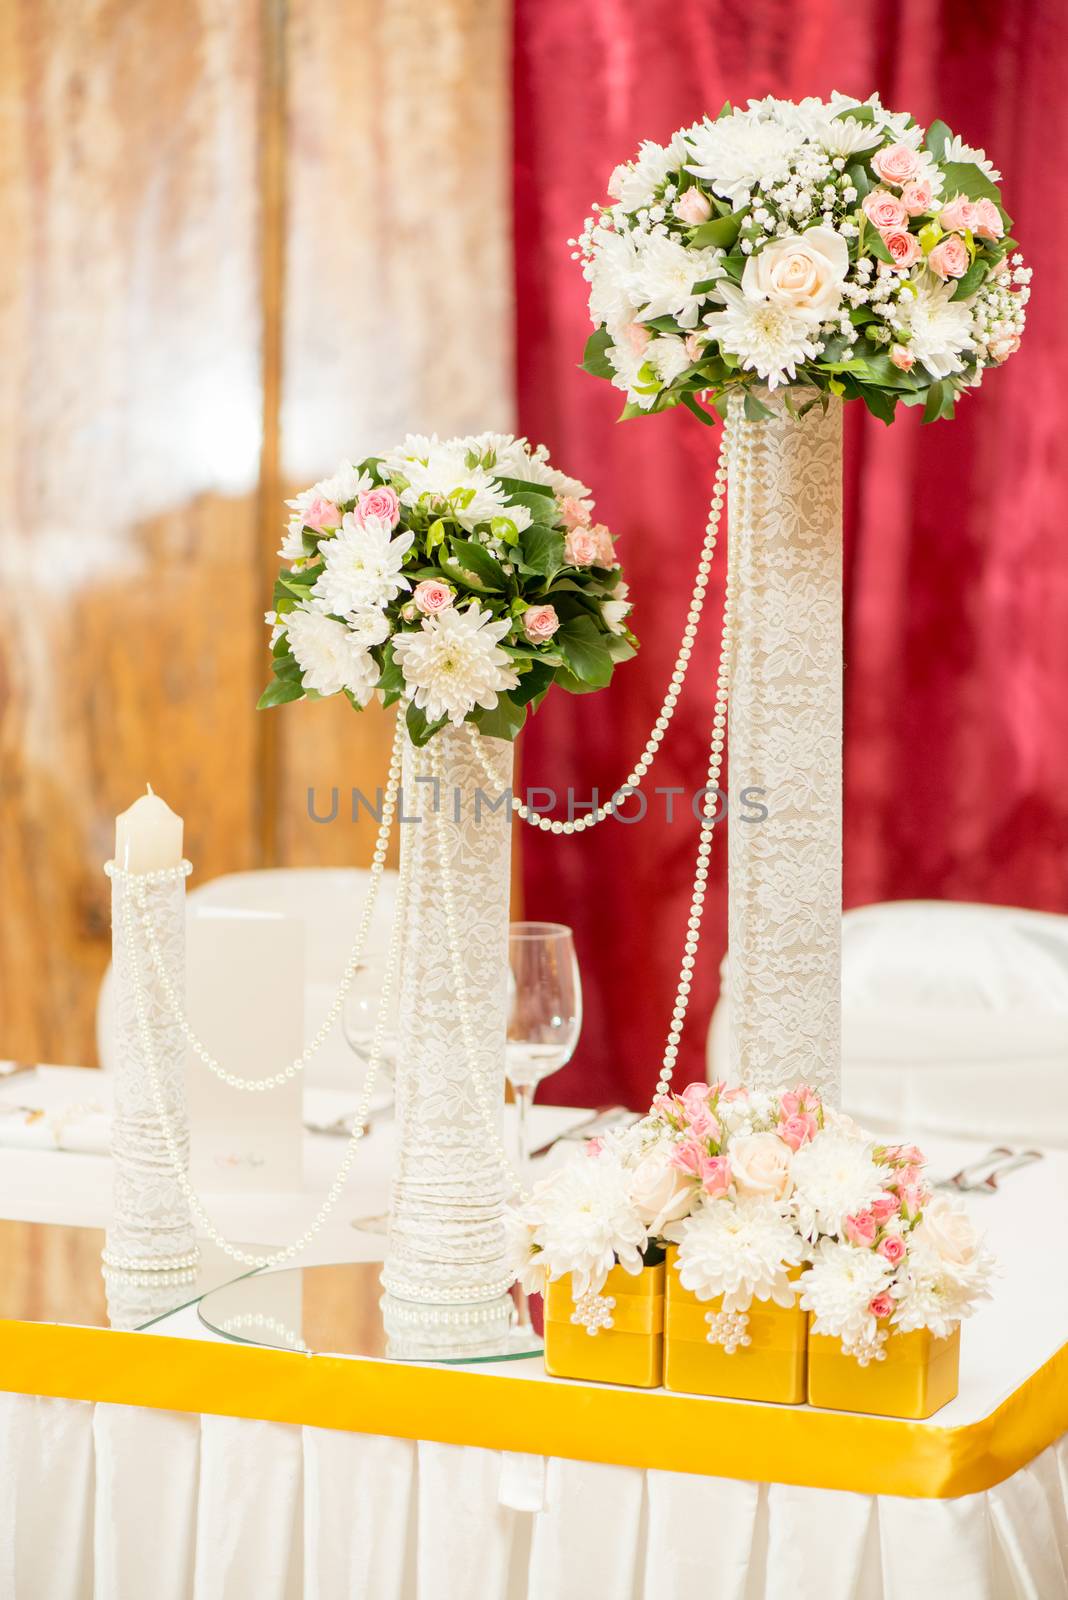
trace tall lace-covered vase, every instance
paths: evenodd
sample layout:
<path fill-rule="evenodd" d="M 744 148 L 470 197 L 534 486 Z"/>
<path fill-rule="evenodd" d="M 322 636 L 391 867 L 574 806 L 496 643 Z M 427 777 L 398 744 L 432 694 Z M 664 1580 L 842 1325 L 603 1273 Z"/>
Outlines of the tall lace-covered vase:
<path fill-rule="evenodd" d="M 512 745 L 486 739 L 481 747 L 499 781 L 491 785 L 479 763 L 467 728 L 445 728 L 423 750 L 406 744 L 402 770 L 401 871 L 407 903 L 402 943 L 401 1015 L 396 1084 L 397 1150 L 386 1258 L 382 1274 L 384 1322 L 391 1354 L 416 1359 L 500 1350 L 513 1313 L 502 1221 L 507 1193 L 499 1153 L 503 1109 L 508 982 Z"/>
<path fill-rule="evenodd" d="M 804 1081 L 817 1086 L 832 1105 L 840 1102 L 842 775 L 842 403 L 833 398 L 826 413 L 818 403 L 800 417 L 790 416 L 780 392 L 762 396 L 773 418 L 744 424 L 730 470 L 730 549 L 737 622 L 731 669 L 729 720 L 729 934 L 728 989 L 732 1074 L 736 1081 L 763 1088 Z"/>

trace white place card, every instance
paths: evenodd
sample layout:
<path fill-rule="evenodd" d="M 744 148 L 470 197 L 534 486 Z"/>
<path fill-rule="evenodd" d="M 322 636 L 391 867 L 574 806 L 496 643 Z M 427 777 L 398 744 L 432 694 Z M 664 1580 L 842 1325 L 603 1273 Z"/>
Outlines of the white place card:
<path fill-rule="evenodd" d="M 278 913 L 207 906 L 190 908 L 187 923 L 187 1013 L 197 1036 L 226 1070 L 248 1079 L 263 1079 L 281 1070 L 303 1051 L 305 932 L 302 920 Z M 191 1143 L 191 1177 L 196 1188 L 208 1192 L 300 1191 L 303 1187 L 302 1075 L 266 1092 L 241 1091 L 225 1084 L 189 1051 L 187 1055 Z"/>

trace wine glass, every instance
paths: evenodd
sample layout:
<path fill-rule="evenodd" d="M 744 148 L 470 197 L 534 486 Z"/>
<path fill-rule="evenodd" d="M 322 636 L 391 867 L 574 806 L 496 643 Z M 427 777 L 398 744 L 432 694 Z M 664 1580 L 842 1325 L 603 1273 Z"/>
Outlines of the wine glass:
<path fill-rule="evenodd" d="M 383 974 L 380 968 L 364 964 L 357 967 L 342 1012 L 342 1028 L 347 1043 L 360 1060 L 369 1065 L 380 1008 Z M 381 1087 L 373 1098 L 380 1106 L 385 1095 L 392 1094 L 399 1035 L 399 996 L 396 985 L 384 1019 L 378 1074 Z M 388 1212 L 354 1218 L 350 1224 L 359 1231 L 375 1234 L 385 1234 L 388 1230 Z"/>
<path fill-rule="evenodd" d="M 518 1139 L 521 1170 L 525 1171 L 530 1159 L 529 1112 L 538 1084 L 547 1076 L 561 1069 L 572 1057 L 582 1028 L 581 980 L 571 932 L 564 924 L 545 922 L 515 922 L 509 928 L 509 1013 L 506 1044 L 506 1076 L 514 1091 L 518 1117 Z"/>

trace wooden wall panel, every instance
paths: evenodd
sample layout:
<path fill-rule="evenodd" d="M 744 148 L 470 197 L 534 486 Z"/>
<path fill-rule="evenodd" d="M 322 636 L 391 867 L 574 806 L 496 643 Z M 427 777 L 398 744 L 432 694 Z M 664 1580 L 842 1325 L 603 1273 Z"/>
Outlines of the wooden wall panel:
<path fill-rule="evenodd" d="M 111 853 L 112 819 L 150 781 L 188 819 L 187 848 L 202 878 L 255 860 L 253 699 L 263 664 L 256 522 L 262 397 L 258 146 L 261 22 L 258 0 L 7 0 L 0 12 L 0 219 L 4 242 L 0 310 L 0 1054 L 66 1061 L 91 1061 L 95 991 L 109 948 L 103 860 Z"/>

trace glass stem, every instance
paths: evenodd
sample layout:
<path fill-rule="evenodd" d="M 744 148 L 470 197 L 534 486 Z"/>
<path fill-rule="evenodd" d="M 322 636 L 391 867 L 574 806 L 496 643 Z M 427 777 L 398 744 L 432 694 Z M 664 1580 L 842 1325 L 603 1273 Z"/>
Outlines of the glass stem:
<path fill-rule="evenodd" d="M 535 1084 L 513 1085 L 517 1112 L 517 1130 L 520 1176 L 525 1181 L 527 1177 L 530 1158 L 530 1135 L 529 1112 L 534 1100 Z"/>

